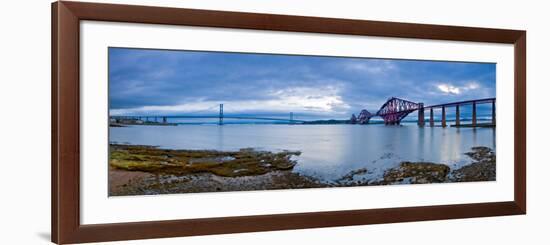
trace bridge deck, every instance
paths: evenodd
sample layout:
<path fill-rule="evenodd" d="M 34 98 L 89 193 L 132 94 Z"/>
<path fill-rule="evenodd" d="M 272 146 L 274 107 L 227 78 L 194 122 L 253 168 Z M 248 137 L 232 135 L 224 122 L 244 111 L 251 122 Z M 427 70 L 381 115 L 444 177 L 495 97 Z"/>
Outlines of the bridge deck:
<path fill-rule="evenodd" d="M 495 99 L 497 98 L 487 98 L 483 99 L 469 100 L 464 101 L 454 102 L 441 104 L 426 106 L 424 106 L 425 110 L 427 108 L 432 108 L 449 107 L 458 105 L 462 105 L 473 104 L 474 102 L 477 104 L 491 103 L 497 100 Z"/>
<path fill-rule="evenodd" d="M 164 116 L 160 115 L 137 115 L 135 116 L 110 116 L 113 118 L 118 118 L 122 119 L 129 118 L 135 119 L 136 118 L 162 118 L 173 119 L 177 118 L 184 119 L 218 119 L 221 117 L 217 115 L 216 116 L 212 115 L 213 116 L 204 115 L 206 116 L 199 116 L 177 115 L 168 115 Z M 228 116 L 224 115 L 220 118 L 227 119 L 232 119 L 255 120 L 261 120 L 282 121 L 303 122 L 307 122 L 304 120 L 291 119 L 277 118 L 260 117 L 244 116 Z"/>

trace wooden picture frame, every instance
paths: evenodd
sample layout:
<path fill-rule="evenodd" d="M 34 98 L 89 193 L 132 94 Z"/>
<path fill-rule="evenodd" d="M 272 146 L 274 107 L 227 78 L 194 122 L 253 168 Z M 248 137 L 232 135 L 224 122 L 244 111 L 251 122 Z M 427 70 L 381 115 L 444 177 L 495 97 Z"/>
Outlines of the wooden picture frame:
<path fill-rule="evenodd" d="M 52 199 L 52 222 L 51 227 L 52 241 L 60 244 L 184 236 L 312 228 L 417 221 L 479 217 L 526 214 L 526 31 L 419 24 L 278 15 L 170 8 L 74 2 L 61 1 L 52 4 L 52 136 L 51 183 Z M 514 87 L 515 136 L 514 169 L 514 201 L 504 202 L 375 209 L 232 217 L 89 225 L 82 225 L 80 221 L 80 151 L 79 38 L 79 23 L 84 20 L 194 26 L 299 32 L 442 40 L 514 44 Z"/>

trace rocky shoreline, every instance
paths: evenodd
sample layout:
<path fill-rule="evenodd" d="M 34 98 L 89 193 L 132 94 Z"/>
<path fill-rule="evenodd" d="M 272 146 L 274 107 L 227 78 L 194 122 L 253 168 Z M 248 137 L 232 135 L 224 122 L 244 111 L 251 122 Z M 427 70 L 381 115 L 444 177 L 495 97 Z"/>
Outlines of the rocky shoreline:
<path fill-rule="evenodd" d="M 494 152 L 489 148 L 485 147 L 473 147 L 471 152 L 465 154 L 475 161 L 471 164 L 463 167 L 453 171 L 448 178 L 448 182 L 461 182 L 484 181 L 496 181 L 496 156 Z"/>
<path fill-rule="evenodd" d="M 297 162 L 291 156 L 300 156 L 300 152 L 283 151 L 277 153 L 247 149 L 229 152 L 197 150 L 169 150 L 148 146 L 110 144 L 109 196 L 146 195 L 184 193 L 265 190 L 332 187 L 381 185 L 484 181 L 492 181 L 496 179 L 496 160 L 494 152 L 488 147 L 473 147 L 471 152 L 466 153 L 474 162 L 456 170 L 452 170 L 444 164 L 425 162 L 401 162 L 399 166 L 385 171 L 382 178 L 376 179 L 364 179 L 356 180 L 356 177 L 368 173 L 368 168 L 362 168 L 351 171 L 337 180 L 331 182 L 321 181 L 313 177 L 291 171 Z"/>

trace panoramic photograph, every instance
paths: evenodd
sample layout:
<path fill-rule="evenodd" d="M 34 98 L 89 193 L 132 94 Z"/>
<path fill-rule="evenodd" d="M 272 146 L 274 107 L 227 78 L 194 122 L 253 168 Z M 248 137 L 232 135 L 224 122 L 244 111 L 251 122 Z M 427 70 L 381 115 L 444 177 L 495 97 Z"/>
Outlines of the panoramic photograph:
<path fill-rule="evenodd" d="M 108 176 L 109 196 L 119 196 L 341 187 L 452 183 L 496 180 L 496 63 L 488 63 L 347 57 L 145 49 L 109 47 L 108 51 L 109 115 L 109 143 Z"/>

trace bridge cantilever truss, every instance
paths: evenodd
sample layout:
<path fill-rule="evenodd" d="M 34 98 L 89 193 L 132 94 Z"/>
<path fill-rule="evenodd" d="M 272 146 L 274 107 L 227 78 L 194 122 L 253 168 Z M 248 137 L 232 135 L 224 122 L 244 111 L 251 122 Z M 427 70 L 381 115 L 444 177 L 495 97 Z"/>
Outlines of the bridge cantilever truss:
<path fill-rule="evenodd" d="M 403 118 L 404 118 L 409 114 L 420 108 L 419 103 L 417 103 L 402 99 L 394 97 L 392 97 L 384 103 L 376 114 L 378 116 L 382 117 L 386 125 L 392 125 L 399 124 Z"/>
<path fill-rule="evenodd" d="M 368 124 L 369 121 L 371 117 L 375 116 L 364 108 L 360 113 L 356 120 L 356 123 L 361 124 Z"/>
<path fill-rule="evenodd" d="M 352 123 L 363 124 L 368 124 L 371 117 L 378 116 L 382 117 L 386 125 L 392 125 L 399 124 L 402 119 L 412 112 L 422 107 L 422 103 L 417 103 L 402 99 L 394 97 L 392 97 L 385 102 L 375 114 L 371 113 L 365 109 L 361 110 L 361 111 L 358 117 L 352 116 Z"/>

